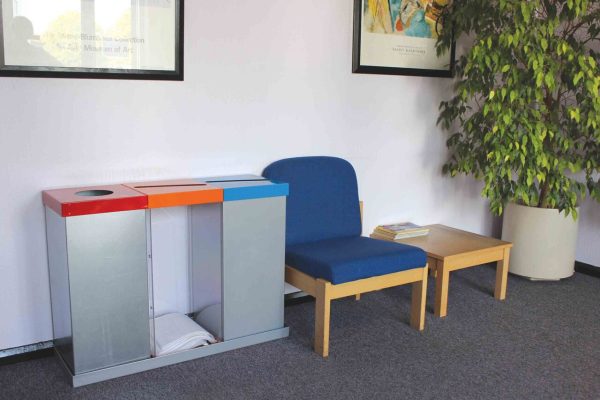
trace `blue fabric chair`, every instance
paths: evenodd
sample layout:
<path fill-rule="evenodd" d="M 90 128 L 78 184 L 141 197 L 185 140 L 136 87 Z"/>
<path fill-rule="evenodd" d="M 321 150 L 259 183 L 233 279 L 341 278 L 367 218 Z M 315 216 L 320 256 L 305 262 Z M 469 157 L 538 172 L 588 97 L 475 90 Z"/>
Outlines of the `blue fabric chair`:
<path fill-rule="evenodd" d="M 324 357 L 328 357 L 329 337 L 330 300 L 355 295 L 358 301 L 362 293 L 409 283 L 413 284 L 411 324 L 417 330 L 424 330 L 425 302 L 427 283 L 427 267 L 426 254 L 420 249 L 412 246 L 362 237 L 361 216 L 356 175 L 352 165 L 341 158 L 327 157 L 297 157 L 274 162 L 263 171 L 263 175 L 270 180 L 290 183 L 287 204 L 286 229 L 286 281 L 316 298 L 314 350 Z"/>

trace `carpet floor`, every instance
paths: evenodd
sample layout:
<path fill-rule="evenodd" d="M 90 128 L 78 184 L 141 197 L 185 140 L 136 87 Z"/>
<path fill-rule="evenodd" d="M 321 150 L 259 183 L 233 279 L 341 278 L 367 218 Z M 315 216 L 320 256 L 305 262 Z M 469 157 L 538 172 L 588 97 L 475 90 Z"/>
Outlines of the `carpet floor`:
<path fill-rule="evenodd" d="M 531 282 L 510 275 L 507 300 L 499 303 L 492 296 L 496 270 L 488 266 L 455 272 L 451 276 L 448 315 L 444 320 L 432 315 L 434 283 L 430 278 L 425 332 L 420 333 L 409 328 L 410 288 L 406 286 L 367 294 L 358 303 L 351 298 L 334 301 L 331 310 L 330 359 L 322 359 L 311 350 L 314 310 L 314 303 L 310 302 L 286 307 L 286 323 L 292 330 L 289 338 L 255 346 L 75 389 L 71 388 L 57 359 L 50 357 L 0 367 L 0 399 L 357 399 L 600 399 L 600 279 L 580 274 L 560 282 Z"/>

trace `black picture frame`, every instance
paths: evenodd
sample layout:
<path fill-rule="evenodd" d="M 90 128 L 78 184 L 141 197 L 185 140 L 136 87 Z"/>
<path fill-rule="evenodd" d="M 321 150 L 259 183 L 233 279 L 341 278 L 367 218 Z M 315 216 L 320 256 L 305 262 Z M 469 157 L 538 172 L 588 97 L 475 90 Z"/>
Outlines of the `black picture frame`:
<path fill-rule="evenodd" d="M 0 77 L 20 77 L 43 78 L 108 79 L 147 80 L 180 81 L 184 81 L 184 0 L 174 0 L 176 12 L 175 33 L 175 69 L 172 71 L 129 69 L 62 67 L 16 66 L 6 66 L 4 52 L 4 32 L 2 10 L 0 5 Z"/>
<path fill-rule="evenodd" d="M 399 75 L 450 78 L 454 76 L 455 56 L 455 42 L 451 45 L 449 68 L 444 70 L 423 68 L 390 67 L 386 66 L 361 65 L 361 45 L 363 9 L 363 0 L 354 0 L 353 38 L 352 65 L 352 73 L 370 74 Z"/>

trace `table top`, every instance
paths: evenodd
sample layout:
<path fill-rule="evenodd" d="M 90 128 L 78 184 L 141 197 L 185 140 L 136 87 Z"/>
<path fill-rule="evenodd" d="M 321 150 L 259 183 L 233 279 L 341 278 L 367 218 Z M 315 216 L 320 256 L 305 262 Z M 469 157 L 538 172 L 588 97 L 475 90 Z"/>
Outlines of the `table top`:
<path fill-rule="evenodd" d="M 508 248 L 512 247 L 512 243 L 481 235 L 465 231 L 439 224 L 425 226 L 430 229 L 429 235 L 399 240 L 402 243 L 415 246 L 420 248 L 427 252 L 429 256 L 441 260 L 448 257 L 495 248 Z"/>

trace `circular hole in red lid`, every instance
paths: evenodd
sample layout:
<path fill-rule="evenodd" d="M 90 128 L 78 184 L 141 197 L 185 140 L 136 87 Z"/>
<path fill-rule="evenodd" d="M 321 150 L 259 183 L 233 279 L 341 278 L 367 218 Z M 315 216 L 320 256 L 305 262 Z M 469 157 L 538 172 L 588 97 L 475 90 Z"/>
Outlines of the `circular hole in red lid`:
<path fill-rule="evenodd" d="M 76 195 L 80 196 L 91 197 L 106 196 L 114 193 L 113 191 L 107 190 L 86 190 L 77 192 L 76 191 Z"/>

